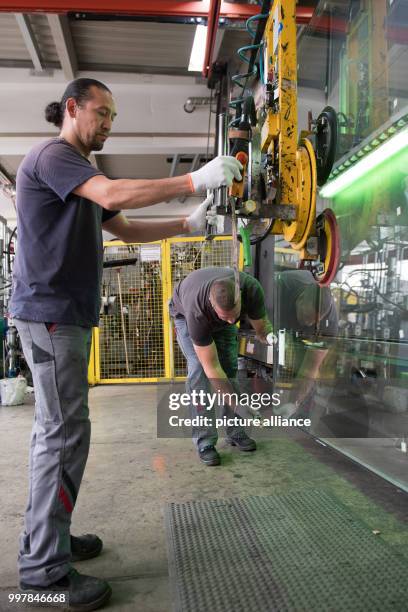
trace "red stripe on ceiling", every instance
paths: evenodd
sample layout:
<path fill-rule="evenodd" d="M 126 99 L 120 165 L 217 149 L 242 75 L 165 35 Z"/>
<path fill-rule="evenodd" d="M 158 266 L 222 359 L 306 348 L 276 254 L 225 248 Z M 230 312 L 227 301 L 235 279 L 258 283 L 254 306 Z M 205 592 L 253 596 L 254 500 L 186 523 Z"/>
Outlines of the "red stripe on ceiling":
<path fill-rule="evenodd" d="M 135 2 L 135 0 L 94 0 L 18 0 L 14 2 L 10 0 L 3 0 L 0 6 L 0 12 L 47 13 L 69 13 L 67 12 L 110 14 L 121 14 L 147 16 L 205 17 L 209 15 L 211 0 L 180 2 L 169 0 L 156 0 Z M 233 3 L 221 1 L 220 16 L 232 19 L 245 19 L 260 12 L 260 7 L 256 5 Z M 298 23 L 308 23 L 313 14 L 313 8 L 299 6 L 296 10 Z"/>

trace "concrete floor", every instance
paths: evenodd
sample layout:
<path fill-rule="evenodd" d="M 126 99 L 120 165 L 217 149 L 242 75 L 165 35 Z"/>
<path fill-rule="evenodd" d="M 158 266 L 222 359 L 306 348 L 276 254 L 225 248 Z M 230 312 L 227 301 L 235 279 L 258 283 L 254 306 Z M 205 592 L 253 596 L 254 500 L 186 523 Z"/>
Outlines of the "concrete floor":
<path fill-rule="evenodd" d="M 226 446 L 221 440 L 218 445 L 223 461 L 222 466 L 210 468 L 199 463 L 190 440 L 156 439 L 156 386 L 101 386 L 90 390 L 92 429 L 91 451 L 73 519 L 73 534 L 95 532 L 104 540 L 104 551 L 101 557 L 75 565 L 79 571 L 105 578 L 112 583 L 113 597 L 107 609 L 117 612 L 168 612 L 171 605 L 163 515 L 164 505 L 168 502 L 262 495 L 308 486 L 330 489 L 372 528 L 380 530 L 382 538 L 398 552 L 408 557 L 408 531 L 402 522 L 407 502 L 402 492 L 365 471 L 359 487 L 360 468 L 300 433 L 259 440 L 258 452 L 246 454 Z M 5 612 L 18 609 L 30 611 L 30 606 L 7 605 L 7 593 L 16 588 L 18 580 L 16 568 L 17 542 L 22 523 L 27 491 L 27 459 L 33 409 L 32 403 L 15 407 L 0 407 L 0 490 L 1 500 L 0 523 L 0 610 Z"/>

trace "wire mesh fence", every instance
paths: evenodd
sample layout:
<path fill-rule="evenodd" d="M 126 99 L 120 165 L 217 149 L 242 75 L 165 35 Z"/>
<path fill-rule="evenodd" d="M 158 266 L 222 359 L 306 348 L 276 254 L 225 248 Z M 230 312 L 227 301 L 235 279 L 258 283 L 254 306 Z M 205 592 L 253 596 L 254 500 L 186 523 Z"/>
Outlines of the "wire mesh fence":
<path fill-rule="evenodd" d="M 153 382 L 167 379 L 171 376 L 181 377 L 186 375 L 185 360 L 177 344 L 168 314 L 168 303 L 175 284 L 197 269 L 210 266 L 231 266 L 231 238 L 225 237 L 206 242 L 203 238 L 176 238 L 154 243 L 125 245 L 117 242 L 105 243 L 104 254 L 105 265 L 102 283 L 100 323 L 94 334 L 93 369 L 89 376 L 92 382 L 112 383 L 131 382 Z"/>
<path fill-rule="evenodd" d="M 183 279 L 191 272 L 198 269 L 213 266 L 231 266 L 232 256 L 232 240 L 224 240 L 192 242 L 174 242 L 170 244 L 171 282 L 172 288 Z M 186 361 L 179 347 L 174 332 L 172 338 L 173 371 L 175 377 L 186 376 Z"/>
<path fill-rule="evenodd" d="M 161 260 L 161 246 L 150 245 L 105 246 L 105 260 L 114 265 L 104 270 L 102 286 L 102 304 L 99 333 L 100 377 L 106 379 L 139 378 L 143 379 L 164 377 L 164 336 L 162 310 L 163 298 L 163 290 Z"/>

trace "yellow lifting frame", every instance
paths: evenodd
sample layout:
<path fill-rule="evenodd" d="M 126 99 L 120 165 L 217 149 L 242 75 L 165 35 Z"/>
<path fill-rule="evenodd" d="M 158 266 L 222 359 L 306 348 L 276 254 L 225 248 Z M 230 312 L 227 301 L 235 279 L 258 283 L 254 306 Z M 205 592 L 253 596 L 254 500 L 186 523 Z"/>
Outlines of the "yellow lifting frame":
<path fill-rule="evenodd" d="M 266 54 L 267 70 L 268 74 L 273 73 L 273 78 L 279 80 L 274 96 L 279 109 L 279 113 L 274 113 L 272 109 L 268 109 L 267 116 L 262 129 L 261 140 L 261 149 L 263 153 L 267 153 L 273 141 L 279 157 L 280 204 L 297 204 L 297 177 L 296 156 L 298 135 L 297 134 L 297 70 L 296 47 L 296 0 L 275 0 L 265 27 Z"/>
<path fill-rule="evenodd" d="M 264 76 L 270 87 L 268 105 L 264 122 L 261 131 L 261 151 L 273 160 L 274 172 L 278 177 L 279 183 L 277 195 L 277 204 L 296 206 L 296 220 L 289 221 L 284 218 L 275 220 L 272 229 L 272 234 L 282 234 L 296 251 L 303 248 L 312 230 L 315 218 L 316 166 L 314 150 L 309 141 L 302 139 L 298 144 L 297 89 L 297 73 L 296 0 L 274 0 L 265 28 L 264 36 L 265 50 L 264 64 L 266 73 Z"/>

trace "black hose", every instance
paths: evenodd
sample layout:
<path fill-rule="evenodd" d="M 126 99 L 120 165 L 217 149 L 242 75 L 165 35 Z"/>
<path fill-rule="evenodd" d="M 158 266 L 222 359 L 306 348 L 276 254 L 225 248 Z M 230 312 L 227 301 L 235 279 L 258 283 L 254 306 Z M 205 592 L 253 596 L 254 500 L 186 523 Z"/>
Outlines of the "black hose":
<path fill-rule="evenodd" d="M 260 19 L 258 22 L 256 31 L 255 36 L 252 42 L 253 45 L 258 45 L 262 40 L 266 24 L 267 18 L 266 16 L 265 19 Z M 258 51 L 258 49 L 253 49 L 251 52 L 249 63 L 248 73 L 252 72 Z M 261 14 L 269 14 L 271 4 L 271 0 L 263 0 L 261 10 Z"/>
<path fill-rule="evenodd" d="M 7 252 L 7 260 L 8 274 L 12 274 L 11 257 L 11 244 L 14 237 L 16 236 L 17 226 L 16 226 L 12 232 L 9 239 L 6 254 Z"/>
<path fill-rule="evenodd" d="M 273 218 L 272 217 L 268 223 L 267 227 L 263 233 L 259 235 L 251 237 L 250 240 L 250 244 L 252 245 L 256 245 L 262 242 L 269 234 L 275 219 Z M 242 242 L 242 238 L 239 233 L 238 235 L 238 239 L 241 243 Z"/>

